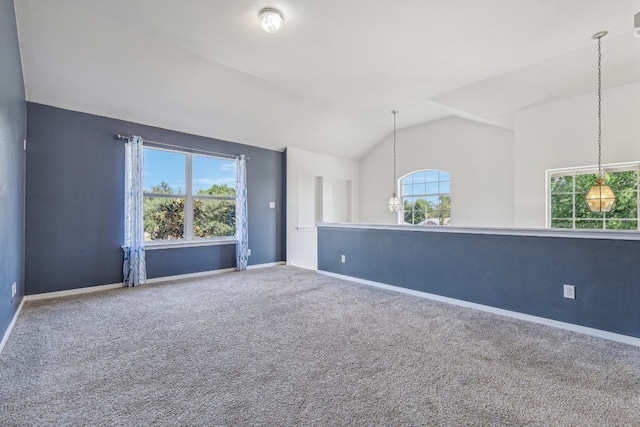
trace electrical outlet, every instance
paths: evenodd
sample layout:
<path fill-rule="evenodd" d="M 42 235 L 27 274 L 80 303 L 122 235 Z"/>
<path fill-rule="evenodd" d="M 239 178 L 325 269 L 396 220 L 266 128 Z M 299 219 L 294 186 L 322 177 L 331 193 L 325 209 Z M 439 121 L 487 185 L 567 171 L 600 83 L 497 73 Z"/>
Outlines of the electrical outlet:
<path fill-rule="evenodd" d="M 247 255 L 250 256 L 251 256 L 251 249 L 248 249 L 247 251 Z"/>
<path fill-rule="evenodd" d="M 13 301 L 17 292 L 17 285 L 15 281 L 12 285 L 11 294 L 11 300 Z"/>
<path fill-rule="evenodd" d="M 576 298 L 575 293 L 575 286 L 573 285 L 569 285 L 565 284 L 563 294 L 564 298 L 573 299 L 575 299 Z"/>
<path fill-rule="evenodd" d="M 25 138 L 23 141 L 23 148 L 25 152 L 27 148 L 27 141 Z"/>
<path fill-rule="evenodd" d="M 269 202 L 269 207 L 273 209 L 275 209 L 275 202 Z"/>
<path fill-rule="evenodd" d="M 346 262 L 346 257 L 345 255 L 341 255 L 341 262 L 344 263 Z"/>

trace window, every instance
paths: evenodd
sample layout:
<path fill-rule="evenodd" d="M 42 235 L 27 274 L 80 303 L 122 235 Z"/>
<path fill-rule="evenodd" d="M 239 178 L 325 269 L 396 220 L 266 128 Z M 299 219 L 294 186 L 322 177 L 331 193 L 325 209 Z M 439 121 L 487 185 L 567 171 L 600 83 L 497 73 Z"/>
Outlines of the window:
<path fill-rule="evenodd" d="M 144 228 L 146 241 L 179 241 L 214 240 L 235 235 L 235 166 L 235 161 L 213 157 L 144 147 Z"/>
<path fill-rule="evenodd" d="M 410 174 L 402 178 L 400 182 L 402 206 L 402 213 L 405 224 L 432 225 L 450 225 L 451 208 L 450 205 L 451 200 L 450 193 L 450 174 L 446 172 L 437 170 L 422 170 Z"/>
<path fill-rule="evenodd" d="M 549 209 L 547 213 L 547 225 L 551 228 L 630 230 L 638 230 L 638 186 L 640 163 L 602 166 L 607 185 L 612 188 L 616 196 L 616 201 L 611 212 L 591 212 L 585 201 L 585 196 L 588 191 L 595 183 L 597 176 L 597 168 L 584 168 L 560 169 L 547 171 Z"/>

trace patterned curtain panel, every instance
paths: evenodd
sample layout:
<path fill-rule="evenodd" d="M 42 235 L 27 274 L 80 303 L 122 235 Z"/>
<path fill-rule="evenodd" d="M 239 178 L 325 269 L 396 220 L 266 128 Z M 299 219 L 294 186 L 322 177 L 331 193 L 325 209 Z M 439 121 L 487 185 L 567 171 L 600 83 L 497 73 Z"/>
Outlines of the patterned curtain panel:
<path fill-rule="evenodd" d="M 146 281 L 146 267 L 144 241 L 143 198 L 143 138 L 136 136 L 131 136 L 126 143 L 125 184 L 125 224 L 124 263 L 123 267 L 124 285 L 129 287 L 143 285 Z"/>
<path fill-rule="evenodd" d="M 247 199 L 246 176 L 246 156 L 242 155 L 237 157 L 236 168 L 236 251 L 237 271 L 243 271 L 247 269 L 248 257 L 248 235 L 247 212 Z"/>

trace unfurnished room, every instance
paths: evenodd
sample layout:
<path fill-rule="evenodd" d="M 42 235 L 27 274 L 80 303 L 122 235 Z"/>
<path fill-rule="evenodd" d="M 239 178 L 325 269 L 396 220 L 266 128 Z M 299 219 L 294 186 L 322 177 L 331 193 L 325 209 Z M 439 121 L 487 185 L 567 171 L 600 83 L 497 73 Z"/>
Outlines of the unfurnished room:
<path fill-rule="evenodd" d="M 342 0 L 0 0 L 0 426 L 402 426 L 406 425 L 585 426 L 639 425 L 640 413 L 640 0 Z"/>

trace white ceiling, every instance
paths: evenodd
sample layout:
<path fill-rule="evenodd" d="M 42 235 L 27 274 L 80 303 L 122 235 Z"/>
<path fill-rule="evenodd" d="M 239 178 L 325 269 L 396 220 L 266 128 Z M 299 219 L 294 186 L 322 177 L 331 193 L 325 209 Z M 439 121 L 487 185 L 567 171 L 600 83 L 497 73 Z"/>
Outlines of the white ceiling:
<path fill-rule="evenodd" d="M 633 16 L 640 11 L 640 0 L 185 0 L 15 0 L 25 82 L 29 101 L 274 149 L 289 146 L 358 160 L 392 130 L 393 118 L 389 111 L 397 108 L 399 129 L 454 115 L 510 128 L 514 112 L 525 107 L 591 91 L 596 89 L 597 43 L 589 37 L 596 32 L 608 29 L 609 35 L 602 40 L 604 88 L 640 81 L 640 38 L 633 38 Z M 273 36 L 258 28 L 257 13 L 266 6 L 280 8 L 286 21 L 282 31 Z"/>

